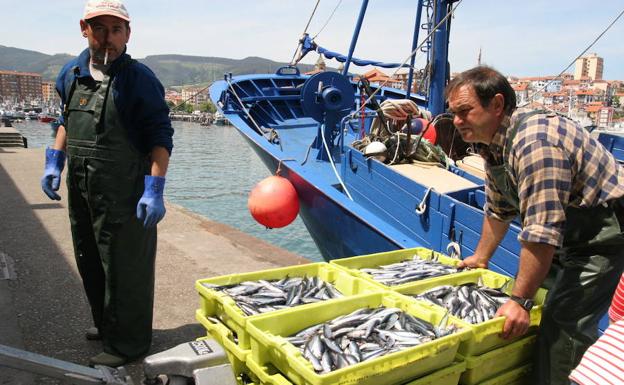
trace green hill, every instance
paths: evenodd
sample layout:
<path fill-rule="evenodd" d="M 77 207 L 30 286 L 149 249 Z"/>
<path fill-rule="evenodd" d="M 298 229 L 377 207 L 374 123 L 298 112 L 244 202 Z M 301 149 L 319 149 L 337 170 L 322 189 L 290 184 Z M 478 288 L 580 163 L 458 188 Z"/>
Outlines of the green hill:
<path fill-rule="evenodd" d="M 156 74 L 165 87 L 201 84 L 206 84 L 223 78 L 224 73 L 242 74 L 257 73 L 273 73 L 278 68 L 287 64 L 258 57 L 249 57 L 240 60 L 216 57 L 208 57 L 177 55 L 152 55 L 138 60 L 151 68 Z M 24 72 L 32 72 L 42 74 L 44 80 L 54 80 L 63 65 L 74 56 L 66 54 L 49 55 L 38 52 L 0 45 L 0 70 L 10 70 Z M 310 71 L 314 67 L 310 65 L 300 65 L 299 67 L 302 72 Z"/>

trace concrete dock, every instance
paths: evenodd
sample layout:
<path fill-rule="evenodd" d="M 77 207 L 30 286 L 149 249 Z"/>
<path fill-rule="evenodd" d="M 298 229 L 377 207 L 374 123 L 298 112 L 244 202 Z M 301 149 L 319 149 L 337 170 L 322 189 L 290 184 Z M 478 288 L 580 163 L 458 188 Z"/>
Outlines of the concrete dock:
<path fill-rule="evenodd" d="M 41 191 L 40 184 L 44 160 L 44 149 L 0 148 L 0 343 L 86 366 L 89 357 L 101 352 L 100 342 L 84 339 L 84 331 L 92 325 L 90 313 L 74 259 L 68 216 L 65 183 L 61 183 L 61 201 L 52 201 Z M 205 335 L 205 331 L 193 317 L 199 301 L 194 285 L 196 279 L 305 263 L 310 262 L 299 256 L 266 243 L 223 224 L 215 223 L 175 205 L 167 204 L 167 214 L 159 226 L 153 334 L 152 354 Z M 15 384 L 54 384 L 59 382 L 0 367 L 0 385 Z M 142 370 L 140 361 L 128 366 L 135 384 L 140 384 Z"/>

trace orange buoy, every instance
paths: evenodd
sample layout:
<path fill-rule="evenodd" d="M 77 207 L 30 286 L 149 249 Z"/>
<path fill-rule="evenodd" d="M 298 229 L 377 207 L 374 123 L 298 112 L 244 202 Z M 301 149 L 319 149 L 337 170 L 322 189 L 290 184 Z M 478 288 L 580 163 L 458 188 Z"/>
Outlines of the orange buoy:
<path fill-rule="evenodd" d="M 412 134 L 421 135 L 422 131 L 426 129 L 426 131 L 423 137 L 429 141 L 430 143 L 435 144 L 437 139 L 437 134 L 435 126 L 433 124 L 429 125 L 429 120 L 422 118 L 414 118 L 411 122 L 410 133 Z M 427 130 L 427 125 L 430 127 Z"/>
<path fill-rule="evenodd" d="M 248 200 L 248 209 L 255 220 L 268 228 L 279 228 L 289 225 L 296 217 L 299 210 L 299 201 L 296 190 L 289 180 L 280 176 L 270 176 L 259 182 L 251 191 Z"/>

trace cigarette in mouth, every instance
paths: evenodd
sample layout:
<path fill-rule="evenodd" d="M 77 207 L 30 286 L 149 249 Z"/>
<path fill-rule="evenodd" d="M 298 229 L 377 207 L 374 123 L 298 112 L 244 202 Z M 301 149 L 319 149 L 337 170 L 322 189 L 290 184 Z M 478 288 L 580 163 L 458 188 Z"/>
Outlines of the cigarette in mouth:
<path fill-rule="evenodd" d="M 107 65 L 108 59 L 108 49 L 105 50 L 104 65 Z"/>

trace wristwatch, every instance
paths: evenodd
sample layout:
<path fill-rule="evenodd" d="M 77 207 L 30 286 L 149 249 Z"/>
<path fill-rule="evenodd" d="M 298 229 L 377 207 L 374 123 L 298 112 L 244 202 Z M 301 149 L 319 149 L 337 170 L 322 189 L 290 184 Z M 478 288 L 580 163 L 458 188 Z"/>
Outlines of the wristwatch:
<path fill-rule="evenodd" d="M 528 312 L 530 312 L 534 305 L 534 300 L 520 297 L 511 294 L 510 299 L 513 301 L 517 303 L 521 306 Z"/>

